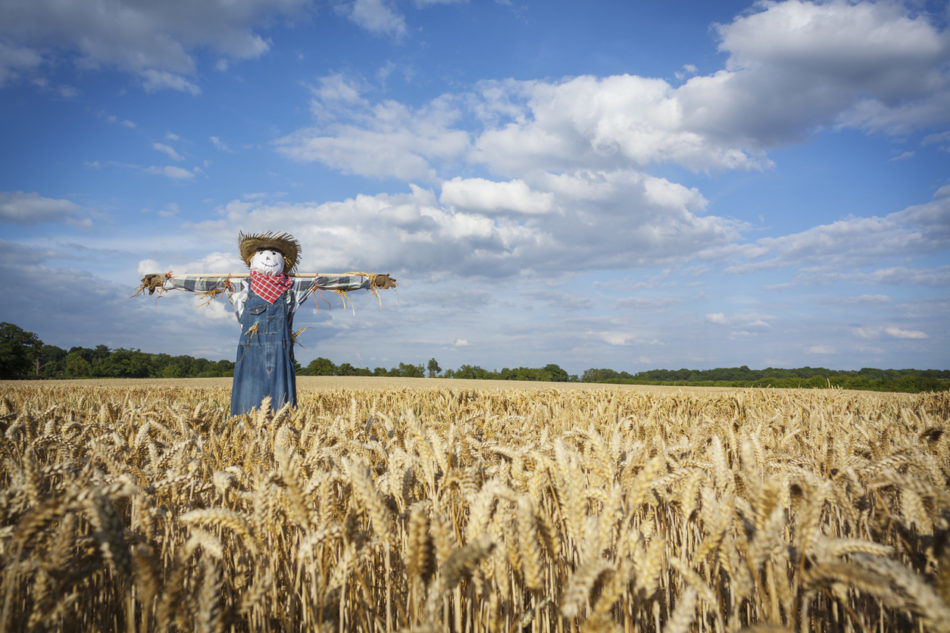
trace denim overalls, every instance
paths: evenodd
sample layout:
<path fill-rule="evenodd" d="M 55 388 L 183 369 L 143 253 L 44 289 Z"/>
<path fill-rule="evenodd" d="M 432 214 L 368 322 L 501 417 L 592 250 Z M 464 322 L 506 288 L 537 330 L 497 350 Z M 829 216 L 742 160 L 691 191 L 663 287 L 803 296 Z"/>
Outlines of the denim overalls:
<path fill-rule="evenodd" d="M 241 319 L 242 333 L 238 347 L 232 388 L 231 415 L 239 415 L 260 407 L 264 396 L 271 395 L 271 410 L 276 411 L 289 402 L 292 406 L 296 406 L 296 396 L 293 347 L 291 334 L 293 314 L 288 302 L 286 292 L 272 304 L 249 290 Z"/>

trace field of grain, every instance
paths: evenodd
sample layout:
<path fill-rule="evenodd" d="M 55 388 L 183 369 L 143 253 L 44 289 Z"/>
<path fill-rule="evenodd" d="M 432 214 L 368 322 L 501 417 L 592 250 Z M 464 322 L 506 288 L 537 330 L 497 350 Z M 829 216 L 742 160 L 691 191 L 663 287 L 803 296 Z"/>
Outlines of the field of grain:
<path fill-rule="evenodd" d="M 301 379 L 298 408 L 229 419 L 229 381 L 140 381 L 0 384 L 0 631 L 637 631 L 950 632 L 950 394 L 877 394 L 831 390 L 712 390 L 639 387 L 626 388 L 422 380 Z"/>

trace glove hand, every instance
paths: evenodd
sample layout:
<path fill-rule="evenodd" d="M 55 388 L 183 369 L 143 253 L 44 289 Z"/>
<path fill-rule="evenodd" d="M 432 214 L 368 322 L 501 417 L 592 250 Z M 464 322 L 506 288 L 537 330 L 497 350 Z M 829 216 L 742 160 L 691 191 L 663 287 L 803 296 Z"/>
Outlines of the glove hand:
<path fill-rule="evenodd" d="M 396 279 L 391 277 L 387 274 L 376 274 L 373 279 L 373 284 L 376 288 L 387 289 L 396 287 L 398 284 Z"/>
<path fill-rule="evenodd" d="M 150 295 L 154 293 L 156 289 L 163 288 L 165 276 L 161 274 L 147 274 L 141 279 L 142 289 L 148 290 Z"/>

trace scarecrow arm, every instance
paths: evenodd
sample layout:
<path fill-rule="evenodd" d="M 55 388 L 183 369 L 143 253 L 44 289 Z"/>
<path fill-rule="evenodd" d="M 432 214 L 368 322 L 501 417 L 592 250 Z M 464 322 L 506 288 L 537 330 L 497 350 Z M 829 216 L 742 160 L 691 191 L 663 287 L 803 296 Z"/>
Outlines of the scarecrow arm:
<path fill-rule="evenodd" d="M 330 290 L 349 291 L 367 288 L 371 287 L 371 277 L 354 274 L 347 274 L 345 275 L 320 275 L 312 277 L 304 277 L 292 276 L 294 290 L 308 292 L 316 289 L 325 290 Z"/>
<path fill-rule="evenodd" d="M 212 295 L 227 291 L 229 295 L 241 291 L 247 282 L 248 274 L 168 274 L 149 274 L 143 278 L 137 294 L 147 292 L 152 295 L 157 289 L 161 292 L 174 289 Z M 302 301 L 305 296 L 318 290 L 345 292 L 361 289 L 369 289 L 374 290 L 395 288 L 398 282 L 387 274 L 369 273 L 346 273 L 344 274 L 302 274 L 290 276 L 293 283 L 292 290 Z"/>
<path fill-rule="evenodd" d="M 168 290 L 177 289 L 213 296 L 226 291 L 230 294 L 241 289 L 246 282 L 243 278 L 233 278 L 229 275 L 194 275 L 165 273 L 167 274 L 149 274 L 144 276 L 136 294 L 147 292 L 151 295 L 157 290 L 161 294 Z"/>
<path fill-rule="evenodd" d="M 298 304 L 304 302 L 309 294 L 324 290 L 336 292 L 342 296 L 348 292 L 361 289 L 369 289 L 376 293 L 381 289 L 394 288 L 397 284 L 395 279 L 386 274 L 366 273 L 347 273 L 334 275 L 302 275 L 293 276 L 293 290 L 297 298 Z"/>
<path fill-rule="evenodd" d="M 205 275 L 166 275 L 164 289 L 179 289 L 191 292 L 206 293 L 215 293 L 223 291 L 233 292 L 246 282 L 242 279 L 232 279 L 227 275 L 217 275 L 213 276 Z"/>

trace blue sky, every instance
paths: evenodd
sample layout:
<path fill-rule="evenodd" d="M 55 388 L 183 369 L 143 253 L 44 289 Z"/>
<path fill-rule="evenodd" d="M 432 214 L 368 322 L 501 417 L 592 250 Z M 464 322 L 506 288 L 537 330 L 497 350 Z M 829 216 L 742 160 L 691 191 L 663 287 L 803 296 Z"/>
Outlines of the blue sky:
<path fill-rule="evenodd" d="M 296 355 L 303 364 L 318 356 L 371 368 L 437 359 L 444 369 L 472 363 L 489 369 L 557 363 L 574 374 L 595 366 L 626 370 L 720 366 L 950 368 L 950 35 L 946 2 L 736 2 L 622 1 L 256 0 L 144 3 L 127 0 L 4 0 L 0 5 L 0 220 L 0 316 L 61 347 L 100 345 L 232 359 L 240 328 L 223 299 L 204 308 L 182 292 L 155 299 L 129 297 L 144 272 L 238 272 L 237 231 L 289 231 L 303 243 L 302 272 L 388 271 L 402 282 L 379 303 L 363 292 L 348 310 L 335 300 L 302 308 L 296 323 L 309 326 Z"/>

